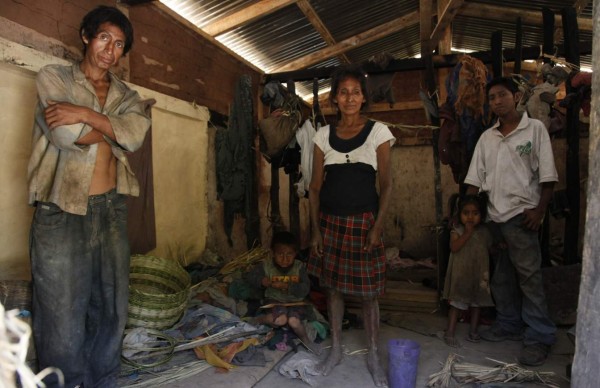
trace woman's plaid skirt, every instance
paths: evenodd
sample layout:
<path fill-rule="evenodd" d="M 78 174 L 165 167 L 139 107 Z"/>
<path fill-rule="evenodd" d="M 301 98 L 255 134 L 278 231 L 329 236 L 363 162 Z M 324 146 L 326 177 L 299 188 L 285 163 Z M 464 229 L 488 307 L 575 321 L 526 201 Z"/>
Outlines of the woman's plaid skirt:
<path fill-rule="evenodd" d="M 320 225 L 323 241 L 323 253 L 320 258 L 313 254 L 309 258 L 307 266 L 308 273 L 318 278 L 322 287 L 334 289 L 344 294 L 368 297 L 383 295 L 385 279 L 385 254 L 383 242 L 378 246 L 369 251 L 364 250 L 368 232 L 374 224 L 375 218 L 372 212 L 362 213 L 362 214 L 347 216 L 338 216 L 320 213 Z"/>

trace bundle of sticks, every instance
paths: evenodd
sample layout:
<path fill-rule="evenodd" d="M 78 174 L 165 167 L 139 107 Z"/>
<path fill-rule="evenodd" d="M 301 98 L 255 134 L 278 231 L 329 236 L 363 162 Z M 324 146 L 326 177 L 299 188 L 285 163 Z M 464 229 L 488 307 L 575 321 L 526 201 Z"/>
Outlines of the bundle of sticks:
<path fill-rule="evenodd" d="M 242 254 L 230 261 L 222 267 L 218 274 L 223 275 L 227 275 L 239 269 L 246 270 L 258 262 L 262 261 L 270 255 L 270 251 L 269 249 L 258 246 Z"/>
<path fill-rule="evenodd" d="M 507 383 L 512 382 L 516 383 L 529 382 L 541 383 L 548 387 L 559 388 L 559 386 L 554 380 L 555 376 L 555 372 L 541 372 L 525 369 L 514 363 L 511 364 L 489 358 L 486 359 L 495 363 L 495 366 L 487 366 L 470 363 L 462 363 L 458 362 L 459 356 L 455 354 L 450 354 L 442 368 L 442 370 L 429 376 L 428 387 L 434 387 L 445 388 L 449 387 L 453 377 L 458 383 L 463 384 L 476 383 L 480 384 L 491 383 Z"/>

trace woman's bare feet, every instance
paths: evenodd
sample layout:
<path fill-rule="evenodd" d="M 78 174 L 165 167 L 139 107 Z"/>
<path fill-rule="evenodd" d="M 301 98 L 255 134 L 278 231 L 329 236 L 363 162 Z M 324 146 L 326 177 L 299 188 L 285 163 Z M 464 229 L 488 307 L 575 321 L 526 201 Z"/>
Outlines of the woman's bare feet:
<path fill-rule="evenodd" d="M 381 365 L 379 358 L 376 352 L 370 352 L 367 356 L 367 366 L 372 376 L 375 386 L 380 387 L 388 387 L 388 381 L 387 376 L 384 370 Z"/>
<path fill-rule="evenodd" d="M 316 371 L 324 376 L 326 376 L 330 374 L 334 367 L 340 363 L 342 359 L 342 351 L 340 347 L 336 349 L 332 348 L 332 349 L 326 360 L 316 366 Z"/>

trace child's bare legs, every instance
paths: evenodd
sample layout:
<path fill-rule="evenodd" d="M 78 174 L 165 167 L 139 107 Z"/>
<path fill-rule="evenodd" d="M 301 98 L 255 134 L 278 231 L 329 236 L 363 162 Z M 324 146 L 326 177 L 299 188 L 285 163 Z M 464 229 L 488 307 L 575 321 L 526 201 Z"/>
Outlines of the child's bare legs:
<path fill-rule="evenodd" d="M 444 334 L 444 341 L 448 346 L 455 347 L 459 347 L 460 345 L 459 341 L 455 337 L 455 333 L 459 314 L 459 310 L 453 306 L 450 305 L 450 309 L 448 313 L 448 325 L 446 330 Z"/>
<path fill-rule="evenodd" d="M 294 332 L 302 342 L 305 347 L 310 351 L 317 355 L 320 355 L 321 351 L 320 345 L 313 342 L 309 339 L 307 334 L 306 329 L 302 321 L 296 317 L 288 317 L 288 323 Z"/>
<path fill-rule="evenodd" d="M 480 337 L 478 333 L 478 327 L 481 310 L 481 308 L 479 307 L 471 307 L 470 310 L 471 317 L 470 320 L 470 326 L 469 339 L 473 341 L 479 341 Z"/>
<path fill-rule="evenodd" d="M 282 314 L 283 315 L 279 315 L 275 320 L 272 313 L 268 313 L 268 314 L 258 316 L 256 319 L 257 323 L 277 327 L 285 325 L 287 322 L 287 316 Z"/>
<path fill-rule="evenodd" d="M 329 289 L 327 292 L 327 305 L 328 315 L 332 339 L 332 348 L 326 360 L 318 365 L 316 368 L 317 372 L 318 372 L 325 376 L 330 374 L 334 367 L 340 363 L 342 358 L 342 350 L 341 337 L 343 313 L 344 306 L 342 294 L 335 290 Z"/>
<path fill-rule="evenodd" d="M 364 319 L 364 324 L 367 336 L 369 352 L 367 358 L 367 365 L 376 386 L 380 387 L 388 385 L 387 377 L 382 367 L 381 366 L 378 354 L 378 344 L 379 324 L 380 320 L 378 300 L 376 296 L 371 298 L 363 298 L 362 304 L 362 308 Z"/>

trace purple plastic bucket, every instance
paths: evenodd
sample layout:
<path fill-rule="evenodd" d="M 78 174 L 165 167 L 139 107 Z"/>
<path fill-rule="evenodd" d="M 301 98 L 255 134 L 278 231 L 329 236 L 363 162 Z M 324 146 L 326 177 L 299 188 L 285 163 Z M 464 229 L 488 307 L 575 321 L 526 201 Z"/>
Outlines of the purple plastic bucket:
<path fill-rule="evenodd" d="M 393 339 L 388 341 L 388 382 L 390 388 L 414 388 L 416 383 L 417 370 L 420 352 L 420 344 L 414 341 L 406 339 Z"/>

